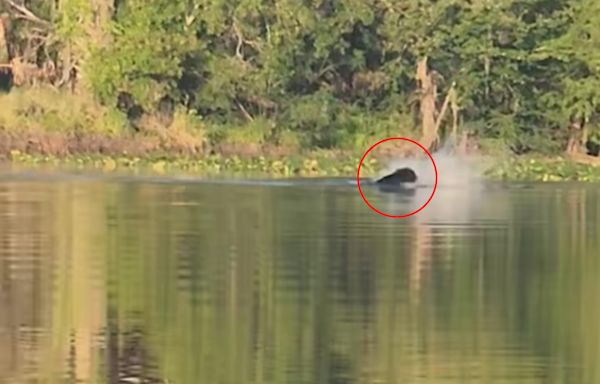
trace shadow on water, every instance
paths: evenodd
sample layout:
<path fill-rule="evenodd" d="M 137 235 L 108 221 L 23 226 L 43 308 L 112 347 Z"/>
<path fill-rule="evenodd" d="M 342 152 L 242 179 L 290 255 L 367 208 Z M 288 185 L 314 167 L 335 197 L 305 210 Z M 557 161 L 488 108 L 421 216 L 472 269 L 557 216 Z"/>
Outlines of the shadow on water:
<path fill-rule="evenodd" d="M 600 308 L 595 305 L 600 289 L 600 237 L 600 193 L 597 188 L 574 185 L 562 187 L 500 188 L 481 194 L 477 206 L 462 217 L 450 209 L 398 221 L 379 217 L 366 207 L 354 189 L 325 183 L 295 184 L 280 188 L 271 185 L 100 180 L 33 181 L 4 179 L 0 188 L 0 383 L 44 382 L 169 383 L 468 383 L 497 382 L 542 383 L 588 383 L 600 381 L 597 362 L 600 357 Z"/>

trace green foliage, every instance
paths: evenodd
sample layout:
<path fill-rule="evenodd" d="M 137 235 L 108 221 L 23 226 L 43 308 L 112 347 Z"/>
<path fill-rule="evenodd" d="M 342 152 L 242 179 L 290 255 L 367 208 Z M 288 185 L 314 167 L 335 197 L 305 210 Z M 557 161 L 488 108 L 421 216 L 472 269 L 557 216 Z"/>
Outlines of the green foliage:
<path fill-rule="evenodd" d="M 212 126 L 211 136 L 231 136 L 233 141 L 276 141 L 280 131 L 291 131 L 302 146 L 356 148 L 385 134 L 414 133 L 418 128 L 417 110 L 419 95 L 415 79 L 416 63 L 426 56 L 438 88 L 438 108 L 451 84 L 456 84 L 462 126 L 482 139 L 500 140 L 515 152 L 555 152 L 564 149 L 573 120 L 584 121 L 593 132 L 600 104 L 600 3 L 593 0 L 508 0 L 463 2 L 452 0 L 361 1 L 357 0 L 280 1 L 254 0 L 127 0 L 93 3 L 80 0 L 61 0 L 51 7 L 48 2 L 32 1 L 29 7 L 52 25 L 49 38 L 35 60 L 53 57 L 58 67 L 72 59 L 79 66 L 89 90 L 106 104 L 113 105 L 116 92 L 127 89 L 147 108 L 165 93 L 174 96 L 181 105 Z M 35 27 L 15 18 L 14 32 L 32 32 Z"/>
<path fill-rule="evenodd" d="M 49 165 L 60 165 L 67 168 L 80 169 L 96 168 L 105 172 L 122 171 L 132 171 L 137 173 L 162 174 L 170 172 L 193 174 L 239 177 L 341 176 L 352 178 L 356 176 L 357 159 L 355 154 L 341 154 L 337 152 L 320 150 L 306 153 L 294 153 L 286 157 L 244 156 L 233 156 L 209 155 L 200 157 L 149 155 L 142 157 L 136 157 L 124 155 L 86 155 L 82 154 L 62 156 L 46 155 L 34 155 L 14 150 L 10 154 L 10 158 L 15 164 L 30 167 Z M 501 161 L 492 161 L 486 165 L 484 175 L 487 180 L 512 181 L 529 181 L 548 182 L 567 181 L 600 182 L 600 167 L 592 165 L 579 164 L 563 158 L 546 158 L 527 156 L 525 157 L 508 157 Z M 364 162 L 361 171 L 361 176 L 368 177 L 377 175 L 382 166 L 373 157 Z"/>
<path fill-rule="evenodd" d="M 173 87 L 182 73 L 182 62 L 188 54 L 194 51 L 198 45 L 186 20 L 186 2 L 163 0 L 154 0 L 150 1 L 126 1 L 116 11 L 114 19 L 111 23 L 111 45 L 101 46 L 94 50 L 88 65 L 88 71 L 92 87 L 99 96 L 106 99 L 122 89 L 126 89 L 143 102 L 148 103 L 155 100 L 158 94 Z"/>
<path fill-rule="evenodd" d="M 158 174 L 175 171 L 191 174 L 245 176 L 267 176 L 276 177 L 303 176 L 355 176 L 357 163 L 355 156 L 347 156 L 326 152 L 313 152 L 301 155 L 297 154 L 283 158 L 269 158 L 262 156 L 243 157 L 237 156 L 224 157 L 219 155 L 212 155 L 196 158 L 177 156 L 166 157 L 162 156 L 147 156 L 143 158 L 126 156 L 71 155 L 62 157 L 47 155 L 33 155 L 15 150 L 10 153 L 10 158 L 14 163 L 28 166 L 61 165 L 67 168 L 82 169 L 96 168 L 108 172 L 128 170 L 139 172 Z M 378 166 L 374 158 L 364 163 L 360 173 L 366 176 L 373 175 Z"/>
<path fill-rule="evenodd" d="M 56 132 L 67 133 L 82 132 L 89 133 L 116 134 L 125 123 L 124 117 L 112 110 L 98 105 L 92 98 L 66 94 L 50 88 L 37 88 L 25 90 L 16 90 L 10 93 L 0 96 L 0 129 L 12 132 Z"/>
<path fill-rule="evenodd" d="M 222 142 L 233 144 L 258 144 L 258 145 L 266 143 L 272 134 L 272 127 L 269 121 L 262 119 L 258 119 L 241 126 L 231 127 L 223 129 L 223 127 L 219 127 L 216 129 L 223 130 L 224 135 L 221 139 Z"/>
<path fill-rule="evenodd" d="M 486 175 L 489 179 L 509 181 L 540 181 L 544 182 L 561 181 L 575 181 L 600 182 L 600 167 L 589 165 L 581 164 L 564 159 L 553 159 L 533 158 L 529 157 L 527 158 L 512 158 L 495 165 L 486 171 Z"/>

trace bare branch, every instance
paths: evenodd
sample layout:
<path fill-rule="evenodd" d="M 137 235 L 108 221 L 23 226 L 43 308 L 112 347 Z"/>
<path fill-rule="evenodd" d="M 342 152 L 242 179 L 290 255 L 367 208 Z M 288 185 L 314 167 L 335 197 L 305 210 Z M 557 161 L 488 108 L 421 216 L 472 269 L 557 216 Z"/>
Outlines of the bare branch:
<path fill-rule="evenodd" d="M 233 31 L 237 40 L 236 45 L 236 55 L 241 61 L 245 62 L 245 59 L 242 50 L 244 44 L 249 46 L 260 52 L 261 50 L 261 43 L 251 40 L 245 39 L 237 23 L 237 20 L 234 18 L 232 25 Z"/>
<path fill-rule="evenodd" d="M 192 25 L 192 23 L 196 20 L 197 16 L 196 14 L 200 6 L 199 4 L 195 4 L 194 3 L 193 8 L 185 17 L 185 19 L 184 24 L 186 28 Z"/>
<path fill-rule="evenodd" d="M 254 120 L 252 116 L 240 102 L 236 100 L 236 103 L 242 114 L 247 121 L 252 121 Z"/>
<path fill-rule="evenodd" d="M 11 8 L 17 13 L 17 17 L 23 19 L 27 20 L 41 24 L 45 26 L 50 26 L 51 24 L 47 21 L 41 18 L 36 15 L 30 10 L 22 4 L 18 4 L 12 0 L 1 0 Z"/>
<path fill-rule="evenodd" d="M 244 61 L 244 58 L 241 49 L 244 42 L 243 36 L 241 32 L 237 26 L 235 20 L 232 26 L 235 34 L 237 38 L 236 52 L 236 56 L 241 60 Z"/>
<path fill-rule="evenodd" d="M 455 83 L 453 83 L 446 96 L 438 116 L 436 121 L 435 124 L 435 130 L 436 136 L 438 132 L 442 121 L 445 116 L 449 103 L 455 98 Z"/>

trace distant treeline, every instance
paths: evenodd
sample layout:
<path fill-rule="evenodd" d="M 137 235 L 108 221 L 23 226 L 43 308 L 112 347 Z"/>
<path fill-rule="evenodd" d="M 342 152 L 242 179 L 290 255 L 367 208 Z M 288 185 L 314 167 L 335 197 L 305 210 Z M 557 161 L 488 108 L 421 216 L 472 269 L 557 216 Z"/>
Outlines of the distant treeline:
<path fill-rule="evenodd" d="M 598 152 L 600 133 L 595 120 L 600 104 L 600 1 L 591 0 L 171 0 L 0 0 L 0 75 L 5 92 L 13 86 L 25 86 L 42 82 L 71 91 L 92 93 L 100 103 L 114 107 L 121 91 L 130 94 L 138 107 L 148 109 L 166 98 L 210 124 L 226 127 L 248 125 L 264 127 L 272 136 L 283 130 L 296 133 L 307 146 L 331 148 L 360 135 L 374 135 L 415 129 L 430 147 L 447 135 L 467 133 L 481 139 L 496 139 L 516 153 Z"/>

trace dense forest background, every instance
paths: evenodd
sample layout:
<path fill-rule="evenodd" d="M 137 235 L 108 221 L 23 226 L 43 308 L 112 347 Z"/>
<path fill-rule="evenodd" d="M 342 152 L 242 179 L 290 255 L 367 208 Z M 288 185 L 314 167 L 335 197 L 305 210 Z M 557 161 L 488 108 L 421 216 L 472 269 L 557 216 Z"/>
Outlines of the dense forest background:
<path fill-rule="evenodd" d="M 0 0 L 0 68 L 4 92 L 49 85 L 67 94 L 88 95 L 99 105 L 115 111 L 119 92 L 129 92 L 140 110 L 163 110 L 165 97 L 173 101 L 174 109 L 205 128 L 213 140 L 234 135 L 241 141 L 283 143 L 296 140 L 304 148 L 353 148 L 387 135 L 418 134 L 430 148 L 453 133 L 475 137 L 483 144 L 505 148 L 516 153 L 597 153 L 600 134 L 595 120 L 600 101 L 600 3 L 596 0 L 300 0 Z"/>

